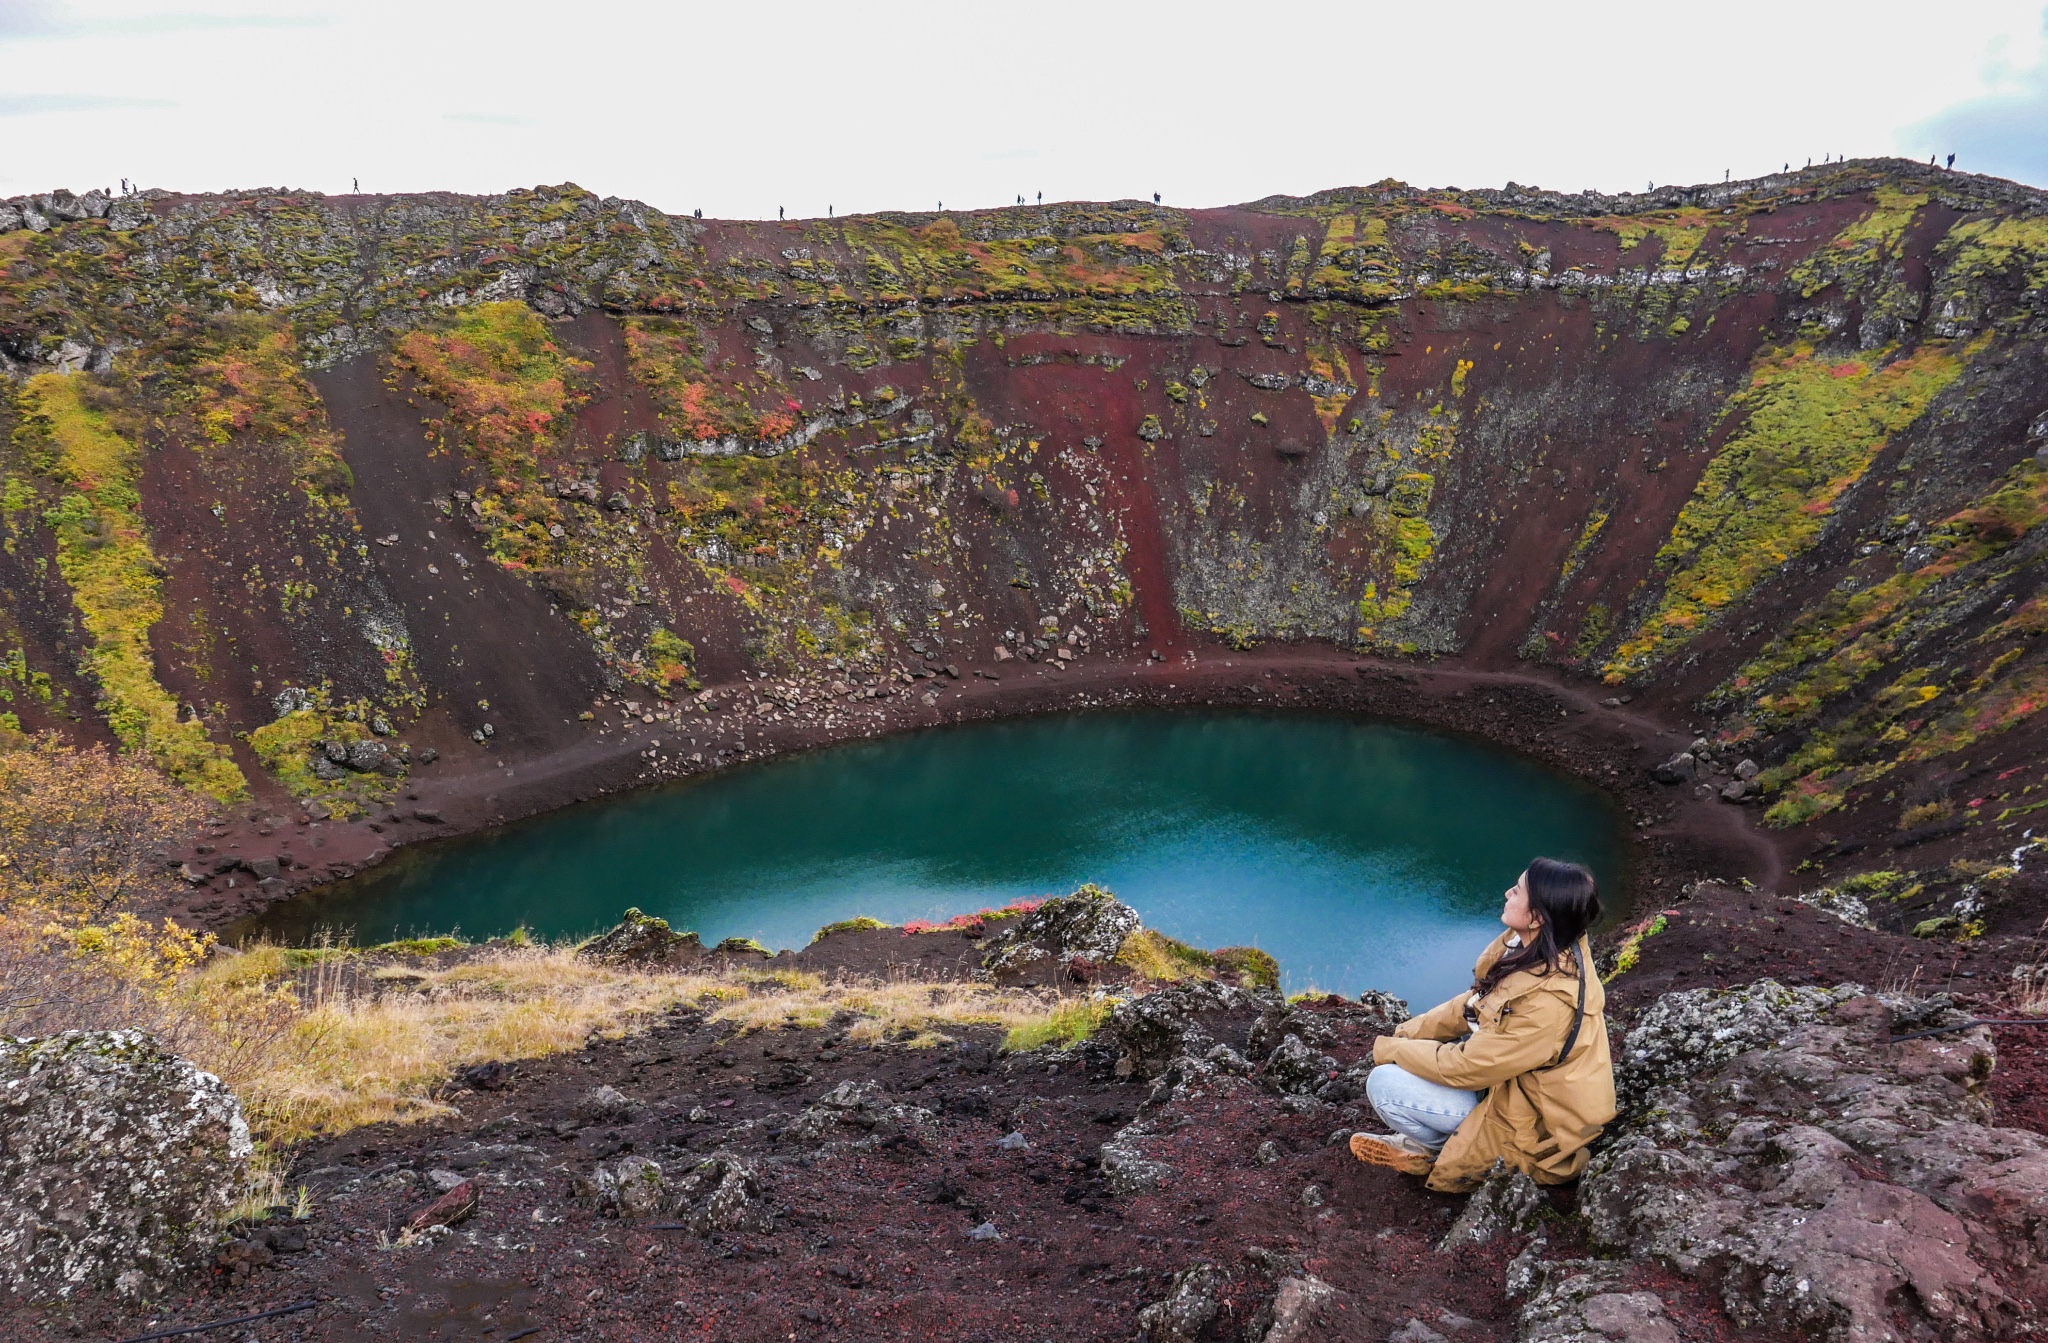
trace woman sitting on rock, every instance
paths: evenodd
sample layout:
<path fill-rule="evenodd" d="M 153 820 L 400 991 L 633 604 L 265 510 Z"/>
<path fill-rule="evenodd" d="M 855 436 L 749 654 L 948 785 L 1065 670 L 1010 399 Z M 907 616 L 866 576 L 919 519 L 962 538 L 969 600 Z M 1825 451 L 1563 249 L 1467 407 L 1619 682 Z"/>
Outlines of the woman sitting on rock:
<path fill-rule="evenodd" d="M 1508 930 L 1485 949 L 1476 963 L 1473 988 L 1376 1040 L 1367 1098 L 1393 1135 L 1355 1134 L 1349 1144 L 1358 1160 L 1426 1177 L 1430 1189 L 1459 1193 L 1480 1184 L 1497 1159 L 1547 1185 L 1576 1179 L 1588 1160 L 1587 1147 L 1616 1112 L 1602 985 L 1592 967 L 1588 931 L 1602 913 L 1592 874 L 1579 865 L 1538 857 L 1507 891 L 1501 919 Z"/>

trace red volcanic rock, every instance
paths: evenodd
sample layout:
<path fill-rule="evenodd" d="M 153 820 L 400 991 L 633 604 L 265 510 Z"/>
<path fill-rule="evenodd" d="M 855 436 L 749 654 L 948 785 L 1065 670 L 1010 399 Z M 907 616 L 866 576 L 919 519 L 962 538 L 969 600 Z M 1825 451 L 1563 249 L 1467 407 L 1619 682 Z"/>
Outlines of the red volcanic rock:
<path fill-rule="evenodd" d="M 469 1218 L 476 1210 L 480 1201 L 480 1194 L 473 1180 L 466 1180 L 449 1190 L 411 1219 L 407 1227 L 414 1232 L 420 1232 L 434 1226 L 452 1226 Z"/>

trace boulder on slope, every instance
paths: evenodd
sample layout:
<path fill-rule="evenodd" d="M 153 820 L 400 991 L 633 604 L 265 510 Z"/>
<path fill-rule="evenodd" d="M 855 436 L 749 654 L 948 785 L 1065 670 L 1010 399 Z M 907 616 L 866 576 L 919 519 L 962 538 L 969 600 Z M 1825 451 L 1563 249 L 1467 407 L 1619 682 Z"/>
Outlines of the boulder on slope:
<path fill-rule="evenodd" d="M 219 1078 L 170 1053 L 141 1031 L 72 1031 L 48 1037 L 0 1039 L 0 1289 L 37 1300 L 108 1287 L 126 1296 L 148 1296 L 209 1261 L 230 1207 L 243 1192 L 253 1143 L 239 1103 Z"/>
<path fill-rule="evenodd" d="M 665 920 L 646 914 L 637 908 L 628 908 L 618 925 L 584 943 L 577 950 L 577 955 L 609 964 L 639 967 L 651 967 L 694 963 L 703 957 L 704 950 L 696 932 L 676 934 Z"/>
<path fill-rule="evenodd" d="M 1845 986 L 1829 992 L 1789 991 L 1766 981 L 1725 994 L 1671 994 L 1643 1014 L 1624 1052 L 1636 1105 L 1582 1179 L 1578 1204 L 1594 1244 L 1716 1286 L 1737 1328 L 1792 1332 L 1834 1343 L 1877 1343 L 1933 1336 L 1965 1343 L 2016 1336 L 2031 1313 L 2028 1302 L 2048 1299 L 2048 1137 L 1992 1126 L 1987 1084 L 1996 1058 L 1984 1027 L 1895 1043 L 1892 1036 L 1925 1025 L 1960 1024 L 1946 998 L 1912 999 Z"/>

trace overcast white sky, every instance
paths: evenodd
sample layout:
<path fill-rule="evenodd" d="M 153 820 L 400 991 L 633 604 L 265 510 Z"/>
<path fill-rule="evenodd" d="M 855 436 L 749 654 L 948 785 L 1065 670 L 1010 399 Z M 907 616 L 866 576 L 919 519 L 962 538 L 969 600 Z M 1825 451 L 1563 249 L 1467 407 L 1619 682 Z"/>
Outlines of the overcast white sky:
<path fill-rule="evenodd" d="M 1398 177 L 1419 185 L 1629 188 L 1747 176 L 1827 155 L 1958 153 L 1957 166 L 2048 185 L 2048 69 L 2043 0 L 1716 4 L 1214 3 L 1108 0 L 640 3 L 629 0 L 271 0 L 0 0 L 0 194 L 137 183 L 183 190 L 285 185 L 326 191 L 489 190 L 572 180 L 594 190 L 720 217 L 998 205 L 1043 191 L 1048 200 L 1150 196 L 1198 207 Z"/>

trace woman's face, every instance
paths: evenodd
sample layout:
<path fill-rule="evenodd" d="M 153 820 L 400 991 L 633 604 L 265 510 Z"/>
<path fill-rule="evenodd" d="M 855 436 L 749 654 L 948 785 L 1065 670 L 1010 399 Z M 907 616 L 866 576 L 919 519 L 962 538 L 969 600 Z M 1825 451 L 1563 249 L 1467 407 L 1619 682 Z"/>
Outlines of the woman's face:
<path fill-rule="evenodd" d="M 1534 932 L 1541 924 L 1541 918 L 1530 910 L 1527 876 L 1525 871 L 1513 886 L 1506 891 L 1501 921 L 1508 929 L 1526 936 Z"/>

